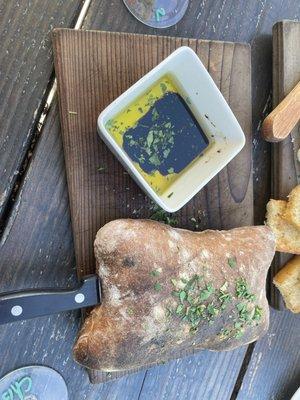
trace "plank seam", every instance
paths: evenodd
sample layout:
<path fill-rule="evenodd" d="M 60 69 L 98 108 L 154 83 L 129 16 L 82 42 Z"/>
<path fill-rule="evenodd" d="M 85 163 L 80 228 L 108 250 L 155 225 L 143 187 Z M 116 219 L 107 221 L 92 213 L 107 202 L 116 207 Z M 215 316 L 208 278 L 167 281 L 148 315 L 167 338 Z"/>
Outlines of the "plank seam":
<path fill-rule="evenodd" d="M 145 382 L 148 371 L 147 369 L 144 375 L 140 390 L 138 396 L 137 400 L 140 400 L 140 398 L 142 394 L 143 389 Z"/>
<path fill-rule="evenodd" d="M 3 213 L 0 222 L 0 241 L 3 236 L 7 237 L 10 229 L 6 232 L 6 228 L 11 225 L 9 221 L 13 215 L 17 198 L 20 197 L 26 176 L 31 163 L 31 160 L 43 130 L 49 112 L 57 91 L 57 85 L 55 77 L 54 68 L 46 86 L 45 93 L 43 97 L 34 119 L 27 150 L 25 153 L 19 168 L 19 173 L 16 178 L 12 188 L 3 208 Z M 78 10 L 77 14 L 70 25 L 75 27 L 73 29 L 80 29 L 83 25 L 87 13 L 92 0 L 84 0 Z"/>
<path fill-rule="evenodd" d="M 245 354 L 239 373 L 234 387 L 232 393 L 230 397 L 230 400 L 236 400 L 237 398 L 243 383 L 244 377 L 247 371 L 249 364 L 251 360 L 252 356 L 256 343 L 257 342 L 249 344 L 249 345 Z"/>

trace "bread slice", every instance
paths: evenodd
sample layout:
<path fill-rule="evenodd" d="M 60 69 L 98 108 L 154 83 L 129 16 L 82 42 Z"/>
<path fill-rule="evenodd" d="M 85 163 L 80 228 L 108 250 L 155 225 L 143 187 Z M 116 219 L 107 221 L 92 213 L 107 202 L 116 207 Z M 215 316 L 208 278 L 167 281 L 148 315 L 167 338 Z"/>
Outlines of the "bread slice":
<path fill-rule="evenodd" d="M 276 275 L 273 281 L 275 285 L 281 293 L 284 299 L 287 308 L 294 313 L 300 313 L 300 256 L 298 255 L 292 258 Z"/>
<path fill-rule="evenodd" d="M 286 209 L 284 213 L 284 218 L 289 222 L 293 224 L 299 229 L 300 229 L 300 185 L 297 185 L 291 192 L 288 197 L 290 197 L 289 198 Z"/>
<path fill-rule="evenodd" d="M 287 202 L 282 200 L 275 200 L 271 199 L 267 204 L 267 208 L 266 223 L 272 230 L 275 235 L 276 239 L 276 249 L 277 251 L 295 254 L 300 254 L 300 230 L 293 224 L 284 219 L 284 215 L 287 207 Z"/>

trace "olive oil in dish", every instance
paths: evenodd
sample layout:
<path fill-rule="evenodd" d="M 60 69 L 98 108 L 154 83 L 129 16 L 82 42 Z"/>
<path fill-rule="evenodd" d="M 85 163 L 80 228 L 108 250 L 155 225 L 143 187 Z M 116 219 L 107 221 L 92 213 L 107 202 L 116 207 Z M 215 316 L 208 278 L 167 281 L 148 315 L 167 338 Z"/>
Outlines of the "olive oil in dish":
<path fill-rule="evenodd" d="M 144 94 L 136 100 L 114 118 L 109 120 L 106 124 L 106 128 L 118 145 L 123 149 L 134 164 L 136 168 L 157 194 L 162 195 L 186 169 L 202 155 L 209 145 L 209 141 L 198 122 L 192 113 L 188 105 L 188 99 L 184 100 L 169 76 L 164 76 Z"/>

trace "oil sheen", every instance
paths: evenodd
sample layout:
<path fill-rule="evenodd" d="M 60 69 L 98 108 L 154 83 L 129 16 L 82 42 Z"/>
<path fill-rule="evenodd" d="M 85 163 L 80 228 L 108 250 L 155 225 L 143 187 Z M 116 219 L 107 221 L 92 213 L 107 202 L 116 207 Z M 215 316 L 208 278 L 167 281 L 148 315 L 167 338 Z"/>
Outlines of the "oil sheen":
<path fill-rule="evenodd" d="M 157 194 L 162 195 L 174 182 L 204 151 L 208 147 L 209 142 L 200 125 L 193 115 L 188 105 L 188 99 L 184 100 L 169 76 L 165 76 L 145 93 L 115 117 L 107 122 L 106 128 L 117 143 L 127 154 L 139 172 L 151 186 Z"/>

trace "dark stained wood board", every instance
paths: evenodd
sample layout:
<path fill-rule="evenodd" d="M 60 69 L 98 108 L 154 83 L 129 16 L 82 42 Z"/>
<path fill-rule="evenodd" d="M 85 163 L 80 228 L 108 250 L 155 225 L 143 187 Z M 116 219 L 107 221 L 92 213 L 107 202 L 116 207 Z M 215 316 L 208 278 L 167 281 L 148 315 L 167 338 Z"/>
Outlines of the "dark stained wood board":
<path fill-rule="evenodd" d="M 294 87 L 300 80 L 300 22 L 284 20 L 275 24 L 273 28 L 273 106 L 275 107 Z M 286 140 L 282 142 L 272 145 L 272 198 L 286 200 L 289 193 L 296 185 L 300 183 L 300 163 L 297 159 L 297 151 L 300 147 L 300 121 Z M 283 300 L 277 288 L 273 284 L 270 278 L 270 296 L 272 305 L 276 308 L 280 309 L 284 308 Z M 277 253 L 270 272 L 272 278 L 276 273 L 292 256 L 281 253 Z"/>
<path fill-rule="evenodd" d="M 96 120 L 100 111 L 138 79 L 152 68 L 179 46 L 188 45 L 196 51 L 235 112 L 247 136 L 247 144 L 241 153 L 203 190 L 181 211 L 176 216 L 181 227 L 192 228 L 191 218 L 196 217 L 201 228 L 227 228 L 253 224 L 253 213 L 251 139 L 250 46 L 243 44 L 238 44 L 165 37 L 88 31 L 59 30 L 54 31 L 53 38 L 56 71 L 60 98 L 60 112 L 74 237 L 76 258 L 79 276 L 95 272 L 93 241 L 98 229 L 112 219 L 127 217 L 148 217 L 152 214 L 150 202 L 126 173 L 118 162 L 98 137 L 96 130 Z M 121 374 L 105 374 L 96 372 L 91 374 L 93 382 L 102 382 L 113 378 Z M 104 171 L 99 172 L 98 167 L 105 167 Z"/>
<path fill-rule="evenodd" d="M 25 1 L 0 1 L 0 40 L 1 44 L 0 67 L 0 156 L 1 163 L 0 174 L 0 220 L 13 189 L 15 181 L 22 170 L 22 166 L 32 139 L 37 132 L 37 123 L 43 110 L 49 84 L 53 72 L 51 43 L 49 34 L 54 27 L 71 27 L 81 5 L 81 0 L 66 1 L 62 0 L 27 0 Z"/>

